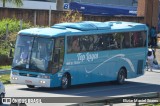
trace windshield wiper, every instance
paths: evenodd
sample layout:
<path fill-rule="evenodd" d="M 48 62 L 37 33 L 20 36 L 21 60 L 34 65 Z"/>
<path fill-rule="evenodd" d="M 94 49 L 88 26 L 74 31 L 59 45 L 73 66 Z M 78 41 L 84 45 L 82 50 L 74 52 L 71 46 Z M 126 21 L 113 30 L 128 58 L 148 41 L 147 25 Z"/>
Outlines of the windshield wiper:
<path fill-rule="evenodd" d="M 19 66 L 15 66 L 11 68 L 14 69 L 22 70 L 27 69 L 25 67 Z"/>
<path fill-rule="evenodd" d="M 45 71 L 39 68 L 39 67 L 34 64 L 29 64 L 31 65 L 30 69 L 33 71 L 39 72 L 43 72 Z"/>

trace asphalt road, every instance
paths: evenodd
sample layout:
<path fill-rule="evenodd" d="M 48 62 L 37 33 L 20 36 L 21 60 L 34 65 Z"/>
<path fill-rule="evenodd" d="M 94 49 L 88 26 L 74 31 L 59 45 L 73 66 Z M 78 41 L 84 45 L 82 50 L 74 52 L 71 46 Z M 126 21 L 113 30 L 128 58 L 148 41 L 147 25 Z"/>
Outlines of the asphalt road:
<path fill-rule="evenodd" d="M 0 69 L 0 75 L 9 74 L 10 74 L 10 70 L 4 70 Z"/>
<path fill-rule="evenodd" d="M 29 89 L 24 85 L 16 85 L 14 84 L 5 86 L 6 90 L 6 97 L 60 97 L 59 100 L 53 100 L 53 102 L 59 102 L 57 103 L 66 102 L 62 100 L 69 98 L 69 97 L 73 97 L 70 101 L 72 104 L 72 99 L 74 103 L 75 101 L 75 97 L 88 97 L 100 99 L 100 98 L 115 97 L 121 97 L 135 95 L 145 93 L 156 92 L 160 92 L 160 70 L 155 70 L 152 72 L 146 72 L 145 75 L 137 78 L 131 79 L 127 79 L 125 84 L 123 85 L 118 85 L 114 83 L 108 82 L 110 83 L 103 83 L 93 84 L 83 85 L 73 86 L 69 89 L 65 90 L 61 90 L 60 88 L 41 88 Z M 80 101 L 82 102 L 87 100 L 82 98 L 77 98 L 82 100 Z M 67 105 L 65 104 L 60 104 L 63 105 Z M 59 103 L 58 106 L 60 105 Z"/>

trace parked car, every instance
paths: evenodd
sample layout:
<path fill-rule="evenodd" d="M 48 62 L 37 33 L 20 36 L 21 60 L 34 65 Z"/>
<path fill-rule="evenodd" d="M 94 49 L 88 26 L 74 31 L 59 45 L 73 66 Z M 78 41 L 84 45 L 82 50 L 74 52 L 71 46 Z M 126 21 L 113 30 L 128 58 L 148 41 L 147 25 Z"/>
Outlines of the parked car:
<path fill-rule="evenodd" d="M 6 97 L 5 96 L 5 88 L 2 82 L 0 80 L 0 104 L 2 104 L 2 98 Z"/>

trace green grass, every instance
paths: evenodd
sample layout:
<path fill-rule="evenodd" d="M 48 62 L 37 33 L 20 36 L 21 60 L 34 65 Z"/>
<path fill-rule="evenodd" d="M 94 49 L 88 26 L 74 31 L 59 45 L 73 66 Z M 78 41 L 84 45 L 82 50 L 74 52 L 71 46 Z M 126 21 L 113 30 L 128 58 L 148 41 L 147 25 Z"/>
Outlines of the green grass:
<path fill-rule="evenodd" d="M 10 84 L 10 74 L 6 74 L 4 75 L 0 75 L 0 81 L 4 84 Z"/>
<path fill-rule="evenodd" d="M 11 68 L 11 66 L 9 65 L 5 66 L 0 66 L 0 69 L 5 69 L 10 70 Z"/>
<path fill-rule="evenodd" d="M 6 18 L 1 20 L 0 21 L 0 37 L 5 35 L 6 33 L 6 26 L 8 23 L 8 29 L 10 33 L 19 31 L 20 30 L 20 26 L 19 23 L 20 25 L 20 20 L 14 18 L 12 19 Z M 29 23 L 23 22 L 22 27 L 23 29 L 31 27 L 31 24 Z"/>
<path fill-rule="evenodd" d="M 10 84 L 10 74 L 3 74 L 5 75 L 0 75 L 0 81 L 4 84 Z M 9 65 L 7 66 L 0 66 L 0 69 L 10 70 L 11 68 L 11 66 Z"/>

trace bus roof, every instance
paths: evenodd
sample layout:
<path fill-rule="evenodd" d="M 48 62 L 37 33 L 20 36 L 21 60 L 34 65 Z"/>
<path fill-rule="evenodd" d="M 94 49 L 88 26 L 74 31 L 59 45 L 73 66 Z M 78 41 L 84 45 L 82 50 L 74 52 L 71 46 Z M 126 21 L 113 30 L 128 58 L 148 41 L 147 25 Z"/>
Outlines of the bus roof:
<path fill-rule="evenodd" d="M 33 28 L 22 30 L 18 33 L 21 35 L 30 35 L 35 36 L 52 37 L 68 35 L 73 35 L 78 33 L 83 32 L 85 33 L 86 31 L 89 32 L 96 31 L 96 32 L 100 31 L 113 32 L 118 32 L 131 30 L 134 31 L 143 30 L 147 30 L 147 26 L 144 24 L 132 22 L 116 21 L 101 22 L 93 21 L 81 21 L 83 22 L 69 23 L 64 23 L 54 24 L 56 25 L 49 27 L 51 28 Z"/>

